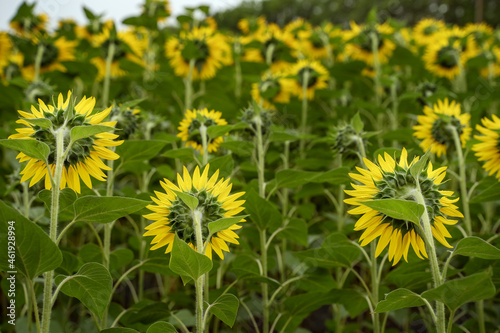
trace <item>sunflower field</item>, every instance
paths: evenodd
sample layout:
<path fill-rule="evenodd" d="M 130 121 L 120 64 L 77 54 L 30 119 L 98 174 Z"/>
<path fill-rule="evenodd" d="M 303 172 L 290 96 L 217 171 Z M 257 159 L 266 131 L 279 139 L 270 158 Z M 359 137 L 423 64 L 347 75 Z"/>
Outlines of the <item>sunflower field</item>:
<path fill-rule="evenodd" d="M 301 18 L 278 25 L 258 16 L 239 20 L 238 31 L 221 30 L 206 6 L 186 9 L 186 14 L 177 17 L 177 28 L 165 23 L 171 12 L 168 1 L 145 0 L 141 11 L 123 21 L 123 28 L 86 8 L 86 26 L 67 18 L 50 30 L 48 16 L 34 13 L 34 5 L 23 3 L 12 18 L 10 31 L 0 32 L 0 224 L 1 332 L 39 333 L 292 332 L 500 332 L 500 314 L 500 138 L 500 30 L 482 23 L 458 26 L 428 17 L 411 26 L 394 20 L 381 22 L 373 9 L 365 20 L 342 27 L 329 22 L 316 26 Z"/>

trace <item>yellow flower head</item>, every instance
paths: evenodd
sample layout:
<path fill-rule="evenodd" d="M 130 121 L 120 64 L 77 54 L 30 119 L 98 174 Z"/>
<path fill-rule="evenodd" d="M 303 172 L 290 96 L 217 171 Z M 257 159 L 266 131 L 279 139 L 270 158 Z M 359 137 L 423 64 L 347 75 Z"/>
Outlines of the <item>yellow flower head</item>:
<path fill-rule="evenodd" d="M 469 125 L 470 114 L 465 113 L 461 114 L 460 109 L 460 104 L 453 101 L 450 103 L 447 98 L 444 101 L 440 100 L 432 107 L 424 106 L 424 115 L 418 115 L 418 125 L 413 127 L 415 137 L 422 140 L 420 147 L 425 151 L 429 149 L 439 157 L 447 152 L 450 147 L 454 147 L 453 135 L 451 131 L 453 126 L 458 133 L 463 147 L 465 147 L 466 142 L 470 137 L 471 129 Z"/>
<path fill-rule="evenodd" d="M 354 22 L 351 22 L 351 30 L 344 33 L 344 39 L 348 42 L 345 47 L 345 54 L 355 60 L 359 60 L 373 66 L 374 62 L 374 57 L 372 44 L 374 41 L 374 36 L 376 36 L 378 48 L 377 53 L 379 62 L 383 64 L 387 63 L 395 48 L 395 43 L 383 35 L 391 35 L 395 30 L 386 23 L 378 25 L 374 28 L 362 25 L 358 25 Z"/>
<path fill-rule="evenodd" d="M 41 32 L 46 31 L 47 27 L 48 18 L 46 14 L 42 14 L 36 15 L 30 14 L 24 17 L 20 17 L 16 16 L 10 23 L 10 27 L 20 36 L 27 36 L 40 33 Z M 32 9 L 34 5 L 27 5 Z"/>
<path fill-rule="evenodd" d="M 414 200 L 411 194 L 416 188 L 416 181 L 410 172 L 410 168 L 419 158 L 415 158 L 409 165 L 407 159 L 407 152 L 404 148 L 398 163 L 388 154 L 378 156 L 378 165 L 365 158 L 364 162 L 367 169 L 356 167 L 359 173 L 350 173 L 350 177 L 359 183 L 351 184 L 354 189 L 345 191 L 351 197 L 343 201 L 356 207 L 347 212 L 353 215 L 362 215 L 355 224 L 354 231 L 365 230 L 360 238 L 362 247 L 379 238 L 375 254 L 376 258 L 389 245 L 388 259 L 395 265 L 399 262 L 402 256 L 406 262 L 410 245 L 419 258 L 427 257 L 425 246 L 420 227 L 409 221 L 392 218 L 363 204 L 368 201 L 382 199 L 397 199 Z M 463 217 L 454 204 L 459 198 L 450 199 L 454 192 L 438 190 L 444 178 L 446 167 L 442 167 L 435 170 L 430 162 L 427 169 L 421 173 L 418 179 L 421 191 L 429 210 L 432 233 L 435 239 L 445 246 L 451 248 L 446 239 L 451 237 L 445 226 L 457 224 L 457 220 L 451 220 L 446 216 L 457 217 Z"/>
<path fill-rule="evenodd" d="M 183 176 L 177 173 L 177 185 L 166 179 L 159 182 L 165 192 L 155 191 L 156 197 L 151 197 L 155 204 L 146 207 L 154 212 L 143 216 L 154 222 L 146 227 L 147 232 L 142 236 L 155 236 L 151 242 L 153 250 L 166 246 L 165 254 L 171 252 L 175 234 L 194 249 L 196 242 L 192 216 L 190 208 L 179 198 L 176 192 L 181 192 L 195 196 L 199 200 L 198 209 L 202 216 L 202 233 L 205 250 L 205 255 L 212 259 L 212 249 L 222 259 L 224 259 L 223 251 L 230 252 L 226 243 L 239 244 L 237 240 L 238 236 L 234 231 L 242 227 L 235 224 L 224 230 L 218 232 L 208 240 L 209 233 L 208 224 L 219 219 L 236 216 L 245 209 L 241 206 L 246 201 L 237 199 L 244 195 L 244 191 L 230 195 L 232 186 L 229 179 L 218 179 L 219 169 L 209 178 L 209 165 L 207 165 L 201 174 L 198 166 L 191 177 L 185 166 L 183 170 Z M 238 222 L 245 222 L 244 218 Z"/>
<path fill-rule="evenodd" d="M 465 62 L 462 52 L 462 48 L 460 42 L 457 38 L 450 38 L 450 32 L 446 33 L 440 33 L 432 43 L 428 44 L 423 57 L 426 69 L 430 72 L 439 77 L 445 77 L 452 80 L 461 73 Z"/>
<path fill-rule="evenodd" d="M 312 100 L 314 97 L 315 90 L 319 89 L 323 89 L 327 87 L 327 81 L 329 76 L 326 68 L 317 61 L 303 60 L 299 60 L 296 64 L 292 66 L 290 70 L 290 74 L 296 76 L 296 79 L 292 81 L 293 83 L 293 88 L 294 92 L 300 99 L 304 98 L 303 89 L 304 79 L 305 81 L 307 76 L 307 82 L 306 99 Z"/>
<path fill-rule="evenodd" d="M 165 44 L 166 55 L 170 63 L 174 70 L 175 75 L 182 77 L 188 77 L 190 72 L 190 63 L 193 62 L 193 66 L 191 75 L 193 80 L 207 80 L 214 77 L 218 69 L 232 62 L 231 48 L 228 42 L 228 38 L 219 33 L 215 29 L 208 27 L 196 27 L 189 31 L 181 31 L 179 38 L 172 37 Z"/>
<path fill-rule="evenodd" d="M 474 138 L 482 142 L 473 145 L 472 149 L 479 161 L 486 161 L 482 167 L 487 171 L 489 175 L 494 175 L 496 172 L 496 176 L 500 181 L 500 119 L 497 115 L 492 115 L 492 119 L 484 118 L 481 121 L 483 125 L 476 125 L 476 128 L 482 135 L 475 135 Z"/>
<path fill-rule="evenodd" d="M 420 20 L 413 29 L 413 33 L 415 42 L 419 45 L 426 45 L 430 44 L 434 42 L 437 34 L 446 30 L 446 26 L 443 21 L 430 18 Z"/>
<path fill-rule="evenodd" d="M 176 135 L 186 142 L 186 146 L 190 146 L 199 151 L 203 154 L 202 138 L 199 132 L 193 133 L 199 130 L 202 125 L 207 127 L 227 124 L 226 120 L 221 118 L 222 113 L 214 110 L 209 111 L 205 108 L 201 110 L 186 110 L 185 117 L 180 123 L 178 129 L 180 132 Z M 215 138 L 209 138 L 208 145 L 208 153 L 215 152 L 223 141 L 223 137 L 219 137 Z"/>
<path fill-rule="evenodd" d="M 277 73 L 268 72 L 263 75 L 260 82 L 252 84 L 252 89 L 251 93 L 254 100 L 258 102 L 265 109 L 276 110 L 274 103 L 282 103 L 284 104 L 289 103 L 291 95 L 293 91 L 293 80 L 288 78 L 282 73 Z"/>
<path fill-rule="evenodd" d="M 59 94 L 56 106 L 46 104 L 39 99 L 39 110 L 35 106 L 31 106 L 31 113 L 19 110 L 21 118 L 16 122 L 26 127 L 15 129 L 19 133 L 11 135 L 8 139 L 32 139 L 46 143 L 51 149 L 48 159 L 48 168 L 44 161 L 26 156 L 23 152 L 16 155 L 20 162 L 28 162 L 20 174 L 22 175 L 21 183 L 31 178 L 29 185 L 31 187 L 45 177 L 45 189 L 51 189 L 49 170 L 54 176 L 55 168 L 55 132 L 64 130 L 64 149 L 68 149 L 64 161 L 60 189 L 68 187 L 80 194 L 80 179 L 90 188 L 92 188 L 91 176 L 101 181 L 105 181 L 106 176 L 102 170 L 111 170 L 101 159 L 115 160 L 119 158 L 117 154 L 107 148 L 120 145 L 124 141 L 112 141 L 119 136 L 112 133 L 101 133 L 85 138 L 77 140 L 69 147 L 71 129 L 75 126 L 84 126 L 101 125 L 113 127 L 116 122 L 103 122 L 111 110 L 111 106 L 102 112 L 92 114 L 96 102 L 94 97 L 87 98 L 83 97 L 81 101 L 74 106 L 73 115 L 67 119 L 64 115 L 70 105 L 71 92 L 69 91 L 65 102 L 61 93 Z M 41 118 L 49 119 L 52 123 L 51 127 L 46 129 L 30 123 L 29 119 L 39 119 Z"/>

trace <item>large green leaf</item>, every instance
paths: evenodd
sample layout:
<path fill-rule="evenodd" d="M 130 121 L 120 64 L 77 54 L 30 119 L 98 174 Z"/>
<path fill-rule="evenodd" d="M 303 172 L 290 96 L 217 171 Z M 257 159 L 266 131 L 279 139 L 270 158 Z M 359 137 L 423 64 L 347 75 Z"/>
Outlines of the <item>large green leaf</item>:
<path fill-rule="evenodd" d="M 111 276 L 107 269 L 102 264 L 91 262 L 83 265 L 76 274 L 70 277 L 61 287 L 61 292 L 69 296 L 79 299 L 89 310 L 100 318 L 102 318 L 103 314 L 111 299 L 112 285 L 113 281 Z M 67 277 L 59 276 L 55 278 L 58 285 L 60 283 Z"/>
<path fill-rule="evenodd" d="M 472 257 L 477 257 L 483 259 L 488 259 L 493 260 L 500 259 L 500 249 L 499 249 L 480 238 L 472 236 L 461 239 L 456 246 L 455 250 L 453 251 L 453 255 L 459 254 L 460 255 Z"/>
<path fill-rule="evenodd" d="M 147 333 L 176 333 L 178 332 L 175 327 L 171 324 L 167 322 L 163 321 L 159 321 L 149 326 L 149 327 L 146 332 Z"/>
<path fill-rule="evenodd" d="M 495 183 L 480 193 L 476 195 L 471 199 L 470 203 L 478 203 L 494 201 L 500 201 L 500 182 L 495 182 Z"/>
<path fill-rule="evenodd" d="M 193 211 L 198 207 L 199 201 L 195 196 L 183 192 L 177 191 L 175 191 L 175 192 L 180 199 Z"/>
<path fill-rule="evenodd" d="M 122 197 L 110 197 L 88 196 L 77 199 L 74 204 L 75 216 L 75 221 L 82 221 L 94 223 L 107 223 L 112 222 L 122 217 L 135 212 L 146 206 L 151 202 L 132 198 Z"/>
<path fill-rule="evenodd" d="M 145 140 L 137 141 L 127 140 L 121 145 L 116 148 L 116 152 L 120 157 L 123 164 L 129 163 L 135 161 L 147 161 L 156 157 L 165 146 L 169 142 L 158 140 Z"/>
<path fill-rule="evenodd" d="M 207 133 L 210 138 L 214 138 L 226 135 L 227 134 L 231 131 L 235 130 L 248 128 L 248 125 L 245 123 L 238 123 L 240 124 L 230 125 L 225 125 L 211 126 L 207 128 Z"/>
<path fill-rule="evenodd" d="M 73 204 L 77 198 L 76 192 L 70 188 L 66 187 L 60 191 L 59 202 L 59 214 L 58 216 L 59 222 L 72 220 L 74 217 L 74 213 Z M 38 193 L 38 198 L 43 201 L 48 211 L 50 211 L 51 205 L 52 195 L 52 191 L 44 189 Z"/>
<path fill-rule="evenodd" d="M 281 213 L 268 201 L 258 195 L 255 191 L 251 190 L 247 194 L 245 206 L 247 212 L 249 213 L 252 220 L 254 222 L 258 229 L 263 230 L 270 226 L 277 226 L 281 225 L 282 217 Z"/>
<path fill-rule="evenodd" d="M 180 275 L 186 284 L 190 279 L 195 281 L 202 275 L 208 272 L 212 269 L 212 261 L 206 256 L 197 252 L 193 249 L 176 235 L 175 235 L 169 266 L 172 271 Z"/>
<path fill-rule="evenodd" d="M 130 328 L 118 327 L 113 327 L 115 328 L 111 328 L 105 329 L 100 331 L 100 333 L 139 333 L 139 331 Z"/>
<path fill-rule="evenodd" d="M 276 178 L 278 187 L 295 188 L 303 185 L 309 181 L 313 177 L 318 173 L 305 171 L 289 169 L 285 170 L 281 170 L 276 173 Z"/>
<path fill-rule="evenodd" d="M 52 123 L 49 119 L 45 118 L 37 118 L 29 119 L 25 118 L 24 120 L 33 125 L 38 126 L 41 128 L 45 129 L 49 129 L 52 125 Z"/>
<path fill-rule="evenodd" d="M 238 310 L 239 305 L 239 301 L 237 297 L 231 294 L 224 294 L 217 298 L 214 303 L 210 304 L 209 311 L 226 324 L 231 327 L 233 327 L 236 317 Z"/>
<path fill-rule="evenodd" d="M 407 289 L 401 288 L 402 289 L 397 289 L 387 294 L 384 300 L 379 302 L 376 307 L 375 312 L 384 312 L 391 311 L 403 308 L 414 307 L 425 305 L 425 303 L 421 296 Z"/>
<path fill-rule="evenodd" d="M 412 201 L 403 200 L 395 199 L 380 199 L 378 200 L 363 201 L 362 204 L 380 212 L 390 217 L 401 220 L 406 220 L 418 224 L 420 223 L 420 219 L 424 211 L 424 206 Z"/>
<path fill-rule="evenodd" d="M 0 144 L 7 148 L 13 149 L 19 151 L 32 158 L 37 159 L 42 161 L 46 161 L 50 153 L 50 149 L 48 145 L 42 142 L 36 140 L 28 139 L 0 139 Z"/>
<path fill-rule="evenodd" d="M 57 246 L 41 228 L 34 223 L 30 221 L 13 208 L 0 201 L 0 250 L 0 270 L 5 271 L 18 271 L 31 280 L 44 272 L 56 269 L 62 262 L 62 254 Z M 9 242 L 15 242 L 15 261 L 9 261 L 9 255 L 8 246 L 13 245 Z"/>
<path fill-rule="evenodd" d="M 219 219 L 208 224 L 209 232 L 210 234 L 214 234 L 217 232 L 228 229 L 228 228 L 237 223 L 249 215 L 244 215 L 242 216 L 237 216 Z"/>
<path fill-rule="evenodd" d="M 423 297 L 430 301 L 439 301 L 444 303 L 451 311 L 455 311 L 462 305 L 469 302 L 490 298 L 494 296 L 496 291 L 491 279 L 492 274 L 491 270 L 487 270 L 466 277 L 448 281 L 436 288 L 427 291 L 422 294 Z"/>
<path fill-rule="evenodd" d="M 114 131 L 115 129 L 116 128 L 102 125 L 92 125 L 90 126 L 76 126 L 71 129 L 71 134 L 70 132 L 71 140 L 73 142 L 78 140 L 96 135 L 105 132 Z"/>
<path fill-rule="evenodd" d="M 307 224 L 303 219 L 292 218 L 285 227 L 284 230 L 279 233 L 280 236 L 302 245 L 307 246 L 308 231 Z"/>

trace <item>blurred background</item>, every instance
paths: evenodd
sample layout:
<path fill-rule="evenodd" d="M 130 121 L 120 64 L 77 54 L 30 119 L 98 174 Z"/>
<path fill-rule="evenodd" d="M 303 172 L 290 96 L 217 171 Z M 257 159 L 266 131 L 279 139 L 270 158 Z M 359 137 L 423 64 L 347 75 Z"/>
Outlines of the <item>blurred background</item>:
<path fill-rule="evenodd" d="M 462 25 L 471 22 L 485 22 L 495 27 L 499 26 L 500 18 L 500 0 L 494 0 L 345 0 L 195 0 L 172 0 L 170 3 L 172 15 L 166 24 L 176 25 L 175 17 L 184 13 L 184 7 L 197 7 L 201 5 L 208 5 L 211 13 L 216 19 L 220 28 L 236 30 L 237 22 L 243 17 L 264 15 L 269 22 L 274 22 L 283 25 L 297 17 L 307 18 L 314 25 L 327 21 L 347 27 L 349 21 L 363 22 L 372 7 L 376 6 L 378 10 L 378 15 L 381 22 L 391 18 L 399 20 L 406 24 L 413 25 L 421 19 L 427 17 L 441 19 L 448 23 Z M 104 14 L 105 18 L 114 20 L 118 27 L 123 26 L 119 23 L 125 18 L 132 16 L 138 12 L 140 8 L 141 0 L 40 0 L 36 2 L 35 13 L 47 13 L 54 28 L 60 18 L 72 18 L 82 25 L 86 20 L 82 7 L 85 6 L 95 13 Z M 0 4 L 0 30 L 8 30 L 9 22 L 21 4 L 22 0 L 2 0 Z"/>

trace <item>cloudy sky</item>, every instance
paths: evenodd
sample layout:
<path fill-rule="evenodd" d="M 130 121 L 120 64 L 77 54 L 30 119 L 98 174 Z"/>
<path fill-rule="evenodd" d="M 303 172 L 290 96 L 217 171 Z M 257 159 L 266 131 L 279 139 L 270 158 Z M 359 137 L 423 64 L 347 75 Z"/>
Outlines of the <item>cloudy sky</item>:
<path fill-rule="evenodd" d="M 62 18 L 73 18 L 79 23 L 85 23 L 86 19 L 82 7 L 85 6 L 95 13 L 104 13 L 106 18 L 113 19 L 117 23 L 127 17 L 133 16 L 139 12 L 143 0 L 36 0 L 38 1 L 28 0 L 28 3 L 36 2 L 36 13 L 47 13 L 53 28 L 58 20 Z M 230 8 L 235 6 L 242 2 L 242 0 L 170 0 L 173 17 L 182 14 L 184 7 L 195 7 L 201 5 L 209 5 L 212 13 L 225 8 Z M 23 1 L 21 0 L 0 0 L 0 30 L 7 30 L 9 26 L 9 22 Z"/>

